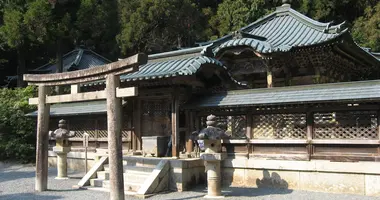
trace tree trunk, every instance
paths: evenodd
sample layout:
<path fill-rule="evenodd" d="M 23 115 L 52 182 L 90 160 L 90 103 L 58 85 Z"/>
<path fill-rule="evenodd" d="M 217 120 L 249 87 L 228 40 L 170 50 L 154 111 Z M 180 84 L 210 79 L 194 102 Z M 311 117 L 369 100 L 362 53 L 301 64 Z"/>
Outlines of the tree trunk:
<path fill-rule="evenodd" d="M 26 85 L 26 84 L 23 80 L 23 76 L 25 72 L 26 68 L 26 62 L 25 58 L 24 47 L 21 47 L 17 50 L 18 54 L 18 58 L 17 75 L 17 87 L 25 87 Z"/>
<path fill-rule="evenodd" d="M 56 67 L 56 73 L 62 73 L 63 71 L 63 60 L 62 45 L 62 41 L 63 40 L 59 39 L 57 41 L 56 48 L 57 46 L 56 60 L 57 58 Z M 56 86 L 55 90 L 57 94 L 61 94 L 63 93 L 62 89 L 64 89 L 60 86 Z"/>

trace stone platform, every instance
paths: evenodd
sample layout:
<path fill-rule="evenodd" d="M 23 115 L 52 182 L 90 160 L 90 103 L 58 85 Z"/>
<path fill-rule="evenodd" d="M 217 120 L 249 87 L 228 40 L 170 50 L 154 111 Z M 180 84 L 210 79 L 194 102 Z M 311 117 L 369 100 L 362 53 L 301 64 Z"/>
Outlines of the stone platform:
<path fill-rule="evenodd" d="M 169 161 L 170 171 L 170 176 L 169 187 L 168 187 L 170 191 L 186 191 L 190 190 L 195 187 L 204 184 L 206 188 L 206 175 L 203 161 L 198 158 L 177 159 L 169 158 L 162 157 L 162 158 L 151 157 L 135 156 L 123 156 L 123 163 L 132 163 L 136 166 L 147 167 L 153 167 L 157 165 L 161 160 L 165 160 Z M 69 152 L 67 156 L 69 169 L 79 171 L 80 173 L 82 170 L 84 175 L 84 152 Z M 99 154 L 93 152 L 89 152 L 87 158 L 88 156 L 88 167 L 91 168 L 95 163 L 96 156 Z M 54 167 L 56 166 L 56 156 L 54 152 L 50 151 L 49 154 L 49 166 Z"/>

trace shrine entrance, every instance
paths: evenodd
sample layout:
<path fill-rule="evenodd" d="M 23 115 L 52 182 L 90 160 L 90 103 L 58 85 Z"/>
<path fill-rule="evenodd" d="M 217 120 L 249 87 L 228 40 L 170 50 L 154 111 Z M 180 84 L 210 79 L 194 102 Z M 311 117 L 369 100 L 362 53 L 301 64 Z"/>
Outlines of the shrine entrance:
<path fill-rule="evenodd" d="M 38 85 L 38 98 L 33 98 L 29 99 L 29 104 L 38 105 L 36 159 L 36 168 L 35 191 L 43 191 L 47 190 L 48 167 L 48 139 L 50 111 L 50 104 L 59 103 L 106 99 L 107 103 L 107 118 L 108 144 L 110 175 L 110 199 L 124 199 L 124 188 L 122 158 L 122 137 L 121 133 L 122 123 L 121 119 L 122 101 L 123 97 L 138 96 L 136 87 L 120 88 L 120 75 L 134 72 L 139 70 L 140 65 L 147 63 L 147 56 L 144 54 L 137 54 L 128 58 L 112 63 L 93 68 L 69 72 L 53 74 L 24 74 L 24 80 L 30 85 Z M 106 79 L 106 86 L 105 90 L 79 93 L 78 84 L 102 80 Z M 71 93 L 59 95 L 49 96 L 49 87 L 64 85 L 71 85 Z"/>

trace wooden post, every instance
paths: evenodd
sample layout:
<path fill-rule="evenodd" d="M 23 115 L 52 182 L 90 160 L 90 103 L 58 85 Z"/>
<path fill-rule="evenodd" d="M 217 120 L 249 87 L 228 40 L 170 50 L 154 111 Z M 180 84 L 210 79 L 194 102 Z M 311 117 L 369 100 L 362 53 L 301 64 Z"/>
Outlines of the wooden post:
<path fill-rule="evenodd" d="M 194 131 L 196 130 L 194 123 L 195 121 L 193 120 L 195 120 L 194 116 L 194 112 L 192 111 L 190 111 L 189 114 L 189 122 L 190 134 Z"/>
<path fill-rule="evenodd" d="M 248 139 L 252 139 L 252 120 L 253 122 L 252 116 L 252 112 L 248 112 L 246 116 L 246 136 Z"/>
<path fill-rule="evenodd" d="M 196 112 L 194 115 L 195 117 L 194 122 L 195 120 L 195 129 L 198 131 L 202 130 L 200 129 L 204 127 L 201 127 L 201 123 L 199 119 L 200 118 L 197 114 Z"/>
<path fill-rule="evenodd" d="M 36 173 L 35 186 L 35 190 L 39 192 L 47 190 L 48 166 L 48 131 L 49 125 L 50 105 L 46 103 L 46 96 L 48 92 L 48 88 L 43 85 L 39 85 L 38 90 L 38 114 L 37 131 L 36 154 Z"/>
<path fill-rule="evenodd" d="M 136 98 L 134 102 L 133 115 L 134 115 L 133 120 L 133 125 L 134 129 L 132 137 L 132 148 L 134 151 L 137 150 L 142 150 L 141 133 L 141 100 L 137 98 Z"/>
<path fill-rule="evenodd" d="M 317 67 L 315 67 L 315 81 L 313 81 L 317 84 L 318 84 L 322 83 L 320 69 Z"/>
<path fill-rule="evenodd" d="M 185 148 L 186 146 L 186 153 L 190 154 L 193 150 L 193 141 L 191 139 L 192 128 L 191 125 L 191 112 L 187 110 L 186 112 L 185 110 L 186 120 L 186 138 L 185 136 L 186 143 Z"/>
<path fill-rule="evenodd" d="M 95 148 L 98 148 L 99 146 L 99 139 L 98 141 L 99 135 L 99 120 L 97 119 L 96 118 L 94 122 L 95 124 Z"/>
<path fill-rule="evenodd" d="M 253 116 L 252 112 L 249 111 L 246 116 L 246 136 L 248 140 L 252 139 L 252 121 L 253 123 L 252 114 Z M 248 143 L 247 146 L 247 150 L 248 154 L 252 153 L 252 144 Z"/>
<path fill-rule="evenodd" d="M 122 122 L 121 117 L 122 117 L 121 113 L 122 109 L 121 102 L 121 98 L 116 98 L 116 89 L 119 85 L 120 81 L 119 77 L 113 74 L 109 74 L 106 78 L 106 85 L 107 107 L 108 143 L 109 160 L 110 174 L 110 200 L 124 200 L 124 182 L 123 178 L 122 151 L 122 143 L 121 126 Z"/>
<path fill-rule="evenodd" d="M 175 89 L 172 99 L 172 157 L 179 158 L 179 100 L 178 91 L 179 90 Z"/>
<path fill-rule="evenodd" d="M 313 147 L 312 143 L 311 145 L 310 142 L 312 141 L 313 137 L 313 131 L 314 117 L 312 112 L 307 112 L 306 118 L 307 128 L 307 142 L 308 140 L 309 144 L 307 146 L 309 157 L 309 161 L 311 158 L 311 156 L 313 152 L 312 153 Z"/>
<path fill-rule="evenodd" d="M 377 128 L 378 138 L 380 141 L 380 110 L 378 110 L 377 113 Z M 380 144 L 378 147 L 378 153 L 380 156 Z"/>
<path fill-rule="evenodd" d="M 268 67 L 267 70 L 267 86 L 268 88 L 272 88 L 273 86 L 273 80 L 272 73 L 272 69 Z"/>
<path fill-rule="evenodd" d="M 76 94 L 80 92 L 80 88 L 78 84 L 73 84 L 75 85 L 71 85 L 71 94 Z"/>

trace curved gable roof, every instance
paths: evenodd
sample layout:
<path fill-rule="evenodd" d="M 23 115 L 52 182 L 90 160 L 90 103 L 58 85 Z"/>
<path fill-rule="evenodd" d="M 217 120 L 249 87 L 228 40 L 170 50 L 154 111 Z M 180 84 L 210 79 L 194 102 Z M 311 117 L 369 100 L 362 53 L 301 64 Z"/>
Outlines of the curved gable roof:
<path fill-rule="evenodd" d="M 314 20 L 292 9 L 286 4 L 276 9 L 275 12 L 253 23 L 246 27 L 242 28 L 242 31 L 248 32 L 250 34 L 267 38 L 266 42 L 270 43 L 275 48 L 280 48 L 284 46 L 291 47 L 300 47 L 313 45 L 325 42 L 335 38 L 347 31 L 347 29 L 341 30 L 341 28 L 344 23 L 338 25 L 332 26 L 331 23 L 322 23 Z"/>
<path fill-rule="evenodd" d="M 159 62 L 154 62 L 150 63 L 140 66 L 139 71 L 132 73 L 119 76 L 122 81 L 133 81 L 140 80 L 157 79 L 178 76 L 194 75 L 200 68 L 204 64 L 213 64 L 222 68 L 225 68 L 223 64 L 219 60 L 212 58 L 204 56 L 198 56 L 196 57 L 186 58 L 182 59 L 170 60 Z"/>
<path fill-rule="evenodd" d="M 214 53 L 215 55 L 224 48 L 243 46 L 252 47 L 256 52 L 263 53 L 286 52 L 291 50 L 292 48 L 316 45 L 331 41 L 348 32 L 346 28 L 342 30 L 344 23 L 333 25 L 330 23 L 322 23 L 312 19 L 292 9 L 289 4 L 284 4 L 276 9 L 274 12 L 240 29 L 240 33 L 243 33 L 241 37 L 237 38 L 230 35 L 224 37 L 214 42 Z M 264 38 L 264 40 L 257 39 L 256 37 Z M 246 39 L 247 36 L 251 39 Z"/>
<path fill-rule="evenodd" d="M 80 70 L 89 68 L 93 67 L 110 63 L 111 61 L 98 54 L 93 51 L 86 49 L 78 48 L 74 50 L 69 52 L 62 57 L 63 61 L 63 72 L 71 71 L 76 70 Z M 31 70 L 31 72 L 42 73 L 54 73 L 56 72 L 57 64 L 56 62 L 52 63 L 48 63 L 40 67 L 33 70 Z"/>

